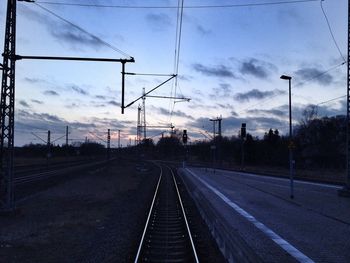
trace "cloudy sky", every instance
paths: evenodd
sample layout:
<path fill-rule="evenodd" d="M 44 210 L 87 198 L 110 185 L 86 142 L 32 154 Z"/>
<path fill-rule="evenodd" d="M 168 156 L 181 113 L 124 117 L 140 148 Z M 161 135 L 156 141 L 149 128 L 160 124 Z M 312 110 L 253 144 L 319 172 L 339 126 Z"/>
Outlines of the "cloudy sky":
<path fill-rule="evenodd" d="M 173 80 L 158 89 L 151 95 L 189 97 L 191 102 L 176 102 L 166 99 L 146 98 L 146 117 L 148 125 L 169 127 L 172 122 L 178 130 L 187 129 L 191 140 L 206 138 L 201 134 L 212 130 L 212 124 L 208 119 L 222 116 L 223 133 L 227 136 L 237 135 L 242 122 L 247 123 L 247 131 L 256 136 L 262 136 L 269 128 L 278 129 L 285 135 L 288 131 L 288 82 L 280 79 L 281 74 L 292 75 L 293 120 L 296 125 L 300 119 L 302 110 L 309 104 L 317 104 L 319 116 L 330 116 L 345 113 L 346 77 L 346 66 L 344 62 L 347 44 L 347 0 L 326 0 L 322 2 L 326 18 L 322 10 L 320 1 L 240 0 L 184 0 L 184 6 L 178 68 L 178 86 Z M 18 2 L 17 27 L 17 54 L 22 55 L 36 55 L 119 58 L 135 57 L 136 63 L 127 63 L 125 71 L 139 73 L 174 74 L 175 55 L 178 9 L 178 0 L 47 0 L 34 3 Z M 71 138 L 75 140 L 105 138 L 107 129 L 111 129 L 113 144 L 117 142 L 117 129 L 121 130 L 123 146 L 136 136 L 138 101 L 121 115 L 121 64 L 115 63 L 23 60 L 17 62 L 15 145 L 21 145 L 31 142 L 40 143 L 34 134 L 45 139 L 45 132 L 50 128 L 53 139 L 57 139 L 64 134 L 65 126 L 69 126 Z M 161 76 L 130 75 L 126 77 L 126 104 L 141 96 L 143 87 L 148 91 L 168 78 Z M 5 25 L 6 1 L 0 1 L 0 24 Z M 89 36 L 56 16 L 66 19 L 98 37 Z M 168 128 L 158 128 L 148 132 L 149 136 L 155 136 Z M 102 43 L 99 39 L 126 53 L 121 53 Z M 0 26 L 0 38 L 4 39 L 4 26 Z M 84 4 L 80 5 L 58 5 L 53 3 Z M 326 20 L 332 28 L 331 34 Z M 278 4 L 280 2 L 295 2 Z"/>

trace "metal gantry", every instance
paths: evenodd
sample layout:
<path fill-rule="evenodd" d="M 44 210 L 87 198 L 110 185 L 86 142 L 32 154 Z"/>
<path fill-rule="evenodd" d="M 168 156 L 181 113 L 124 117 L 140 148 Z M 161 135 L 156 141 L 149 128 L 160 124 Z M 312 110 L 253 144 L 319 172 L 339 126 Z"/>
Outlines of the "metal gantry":
<path fill-rule="evenodd" d="M 123 115 L 125 107 L 124 104 L 125 80 L 125 64 L 129 62 L 135 62 L 134 58 L 124 59 L 93 58 L 79 57 L 63 57 L 41 56 L 21 56 L 16 54 L 16 9 L 17 1 L 28 2 L 34 2 L 31 0 L 7 0 L 7 9 L 5 31 L 4 49 L 3 56 L 3 62 L 0 66 L 2 73 L 0 108 L 0 210 L 5 211 L 14 209 L 13 176 L 13 162 L 14 140 L 14 118 L 15 96 L 15 66 L 17 60 L 28 59 L 51 60 L 85 61 L 108 62 L 118 62 L 122 64 L 122 95 L 121 110 Z"/>
<path fill-rule="evenodd" d="M 14 129 L 14 117 L 15 95 L 15 65 L 16 61 L 15 57 L 16 51 L 16 0 L 8 0 L 7 7 L 4 47 L 2 69 L 1 99 L 0 106 L 0 184 L 0 210 L 11 210 L 14 206 L 14 196 L 12 182 L 13 184 L 13 163 Z"/>
<path fill-rule="evenodd" d="M 350 192 L 350 63 L 349 65 L 350 57 L 350 0 L 348 2 L 348 32 L 347 30 L 348 38 L 348 43 L 347 64 L 347 120 L 347 134 L 346 138 L 347 150 L 347 165 L 346 186 L 346 190 Z"/>

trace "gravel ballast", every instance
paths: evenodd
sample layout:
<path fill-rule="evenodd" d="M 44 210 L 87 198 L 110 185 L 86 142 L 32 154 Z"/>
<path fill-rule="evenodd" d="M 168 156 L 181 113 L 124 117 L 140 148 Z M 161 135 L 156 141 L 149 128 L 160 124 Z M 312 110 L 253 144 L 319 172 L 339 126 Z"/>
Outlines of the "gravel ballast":
<path fill-rule="evenodd" d="M 149 166 L 147 171 L 139 172 L 135 167 L 135 163 L 119 160 L 111 163 L 106 167 L 76 174 L 62 182 L 30 197 L 19 203 L 17 210 L 14 214 L 0 217 L 0 254 L 1 262 L 132 262 L 144 225 L 145 219 L 152 196 L 159 174 L 159 169 L 155 166 Z"/>

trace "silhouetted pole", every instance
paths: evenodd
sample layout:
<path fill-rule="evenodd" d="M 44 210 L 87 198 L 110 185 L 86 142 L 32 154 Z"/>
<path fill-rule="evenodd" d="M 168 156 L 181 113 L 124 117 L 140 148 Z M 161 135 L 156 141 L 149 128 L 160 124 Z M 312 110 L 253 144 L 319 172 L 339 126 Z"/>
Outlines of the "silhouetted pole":
<path fill-rule="evenodd" d="M 51 156 L 51 134 L 50 130 L 48 130 L 47 137 L 47 170 L 49 167 L 49 160 Z"/>
<path fill-rule="evenodd" d="M 246 135 L 246 123 L 242 123 L 241 126 L 241 152 L 242 150 L 241 159 L 241 170 L 242 170 L 246 169 L 244 168 L 245 164 L 245 147 L 244 147 Z"/>
<path fill-rule="evenodd" d="M 215 167 L 215 160 L 216 162 L 215 158 L 216 159 L 215 153 L 216 155 L 216 144 L 215 139 L 216 135 L 216 131 L 215 127 L 216 121 L 215 119 L 211 119 L 209 120 L 213 122 L 213 145 L 211 146 L 213 157 L 213 170 Z M 214 171 L 215 173 L 215 170 Z"/>
<path fill-rule="evenodd" d="M 146 98 L 145 93 L 145 88 L 143 88 L 143 95 L 144 95 L 142 99 L 143 101 L 143 130 L 144 128 L 143 133 L 143 139 L 146 140 L 146 115 L 145 102 Z"/>
<path fill-rule="evenodd" d="M 291 81 L 292 77 L 284 75 L 283 74 L 280 78 L 284 80 L 288 80 L 289 84 L 289 142 L 289 158 L 290 178 L 290 198 L 293 199 L 294 197 L 294 188 L 293 161 L 294 163 L 293 156 L 293 146 L 294 148 L 292 129 L 292 114 L 291 103 L 292 105 L 291 96 Z"/>
<path fill-rule="evenodd" d="M 120 130 L 118 130 L 118 148 L 120 148 Z"/>
<path fill-rule="evenodd" d="M 66 126 L 66 145 L 68 148 L 68 126 Z"/>
<path fill-rule="evenodd" d="M 107 136 L 107 160 L 110 160 L 110 142 L 111 138 L 110 133 L 110 129 L 108 129 Z"/>

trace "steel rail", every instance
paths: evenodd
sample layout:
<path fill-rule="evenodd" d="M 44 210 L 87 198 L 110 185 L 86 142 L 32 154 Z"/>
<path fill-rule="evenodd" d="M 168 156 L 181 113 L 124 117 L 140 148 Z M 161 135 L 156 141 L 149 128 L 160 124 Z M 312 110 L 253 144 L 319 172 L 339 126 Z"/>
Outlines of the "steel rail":
<path fill-rule="evenodd" d="M 184 218 L 184 219 L 186 226 L 187 230 L 190 240 L 192 248 L 196 262 L 197 263 L 199 263 L 199 261 L 196 249 L 193 241 L 192 234 L 190 230 L 188 222 L 184 208 L 181 196 L 179 192 L 176 180 L 173 171 L 170 167 L 166 165 L 166 166 L 171 172 L 175 186 L 177 193 L 180 204 Z"/>
<path fill-rule="evenodd" d="M 199 261 L 196 249 L 194 243 L 185 211 L 180 193 L 177 184 L 173 170 L 169 166 L 165 165 L 163 166 L 169 169 L 172 177 L 172 181 L 175 186 L 173 189 L 176 190 L 176 194 L 173 196 L 180 205 L 181 209 L 177 210 L 182 214 L 184 225 L 184 232 L 189 238 L 189 244 L 188 251 L 193 255 L 194 262 L 198 263 Z M 161 174 L 159 178 L 149 211 L 145 226 L 143 231 L 142 236 L 137 252 L 134 263 L 140 262 L 143 260 L 142 256 L 144 252 L 143 251 L 145 244 L 146 240 L 145 239 L 149 230 L 150 226 L 150 220 L 156 208 L 155 205 L 156 200 L 159 199 L 158 193 L 164 189 L 160 190 L 163 172 L 162 165 L 157 165 L 161 170 Z M 148 258 L 147 260 L 153 260 Z"/>
<path fill-rule="evenodd" d="M 146 222 L 141 239 L 140 244 L 138 248 L 137 254 L 134 262 L 137 263 L 139 259 L 140 254 L 144 241 L 145 236 L 148 226 L 149 222 L 153 209 L 155 201 L 158 191 L 162 176 L 163 172 L 162 168 L 159 164 L 158 166 L 160 169 L 160 174 L 158 182 L 156 188 L 151 205 Z"/>

